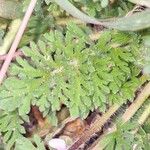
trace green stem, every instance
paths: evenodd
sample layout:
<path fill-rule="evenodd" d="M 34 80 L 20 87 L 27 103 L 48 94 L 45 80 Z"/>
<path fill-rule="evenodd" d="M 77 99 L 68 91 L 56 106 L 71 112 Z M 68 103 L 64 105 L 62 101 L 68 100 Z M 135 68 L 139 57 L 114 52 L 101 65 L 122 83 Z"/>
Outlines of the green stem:
<path fill-rule="evenodd" d="M 146 107 L 144 111 L 140 117 L 139 116 L 138 123 L 140 125 L 142 125 L 150 115 L 150 102 Z"/>
<path fill-rule="evenodd" d="M 122 118 L 123 123 L 125 123 L 130 119 L 131 119 L 136 112 L 150 95 L 150 81 L 144 88 L 133 103 L 132 103 L 123 115 Z M 107 145 L 109 141 L 107 142 L 103 142 L 103 138 L 107 137 L 105 136 L 111 133 L 116 131 L 117 130 L 116 125 L 113 125 L 110 130 L 105 132 L 98 140 L 98 142 L 97 142 L 95 147 L 91 150 L 101 149 L 101 150 L 105 148 Z M 138 122 L 138 123 L 142 124 L 140 123 L 144 122 L 147 117 L 150 113 L 150 105 L 148 105 L 147 109 L 144 111 Z"/>
<path fill-rule="evenodd" d="M 2 47 L 1 45 L 0 47 L 0 55 L 3 55 L 7 53 L 14 39 L 14 37 L 15 37 L 19 27 L 21 23 L 21 20 L 20 19 L 16 19 L 13 21 L 12 22 L 10 26 L 9 31 L 5 37 L 3 41 Z"/>
<path fill-rule="evenodd" d="M 150 81 L 144 88 L 141 93 L 140 93 L 136 99 L 126 111 L 123 115 L 122 118 L 123 122 L 127 122 L 128 120 L 132 118 L 132 117 L 141 106 L 150 95 Z"/>

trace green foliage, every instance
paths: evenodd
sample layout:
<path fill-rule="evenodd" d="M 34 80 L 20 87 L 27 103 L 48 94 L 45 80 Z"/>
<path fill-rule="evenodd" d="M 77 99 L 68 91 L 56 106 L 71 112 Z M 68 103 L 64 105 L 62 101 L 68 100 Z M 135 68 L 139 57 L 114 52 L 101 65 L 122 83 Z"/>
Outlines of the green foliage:
<path fill-rule="evenodd" d="M 6 149 L 10 149 L 13 145 L 16 140 L 17 139 L 22 137 L 22 134 L 26 133 L 25 132 L 25 130 L 23 126 L 20 125 L 23 123 L 23 120 L 21 120 L 18 113 L 17 112 L 17 111 L 10 112 L 6 112 L 2 111 L 4 112 L 1 111 L 0 118 L 0 132 L 3 133 L 4 137 L 3 138 L 3 142 L 6 143 L 7 143 L 6 148 Z"/>
<path fill-rule="evenodd" d="M 143 126 L 143 129 L 147 132 L 145 133 L 149 133 L 150 135 L 150 116 L 146 121 Z"/>
<path fill-rule="evenodd" d="M 74 17 L 79 19 L 87 23 L 99 25 L 102 25 L 108 28 L 111 28 L 123 31 L 135 31 L 145 29 L 150 27 L 150 10 L 146 10 L 140 13 L 124 17 L 120 18 L 110 19 L 111 20 L 105 19 L 99 19 L 91 17 L 87 15 L 74 6 L 72 3 L 67 0 L 62 1 L 60 0 L 55 0 L 56 3 L 63 9 L 68 13 L 70 14 Z M 75 12 L 77 13 L 74 13 Z"/>
<path fill-rule="evenodd" d="M 22 38 L 21 43 L 20 41 L 19 47 L 25 46 L 26 45 L 30 43 L 30 41 L 35 40 L 33 41 L 37 41 L 39 39 L 40 35 L 46 32 L 48 28 L 50 28 L 54 22 L 53 21 L 51 17 L 47 16 L 43 17 L 45 16 L 39 15 L 35 15 L 37 16 L 32 16 L 29 22 L 25 33 L 23 37 Z"/>
<path fill-rule="evenodd" d="M 53 119 L 54 123 L 58 122 L 55 113 L 60 110 L 62 104 L 66 105 L 69 109 L 70 113 L 72 117 L 80 117 L 85 118 L 91 110 L 98 108 L 102 111 L 106 111 L 106 105 L 110 105 L 115 103 L 119 103 L 121 104 L 127 100 L 132 100 L 134 96 L 134 92 L 140 84 L 140 82 L 137 77 L 139 70 L 134 63 L 136 60 L 133 52 L 137 50 L 138 46 L 138 36 L 135 34 L 130 34 L 113 31 L 106 31 L 102 33 L 100 38 L 96 43 L 90 40 L 86 32 L 74 24 L 70 23 L 67 27 L 65 35 L 58 31 L 52 31 L 43 35 L 37 43 L 31 42 L 29 47 L 24 47 L 23 51 L 27 59 L 21 58 L 17 58 L 17 62 L 12 64 L 9 72 L 10 76 L 5 81 L 0 90 L 0 108 L 5 115 L 0 115 L 6 122 L 2 121 L 2 126 L 6 126 L 6 128 L 0 128 L 0 132 L 10 135 L 10 131 L 13 132 L 9 127 L 7 122 L 12 125 L 15 119 L 8 119 L 8 117 L 13 118 L 13 117 L 17 118 L 18 123 L 15 122 L 15 129 L 18 131 L 14 134 L 20 135 L 23 133 L 20 124 L 22 124 L 22 118 L 28 122 L 28 117 L 26 116 L 30 110 L 30 106 L 34 105 L 38 106 L 43 115 Z M 7 138 L 8 141 L 11 141 L 11 138 Z"/>
<path fill-rule="evenodd" d="M 138 143 L 137 149 L 141 150 L 141 149 L 145 150 L 149 150 L 150 146 L 150 142 L 149 144 L 150 139 L 150 135 L 141 127 L 140 128 L 137 135 L 135 135 L 136 139 L 137 139 Z"/>
<path fill-rule="evenodd" d="M 103 147 L 104 150 L 133 150 L 131 149 L 136 148 L 136 150 L 148 150 L 149 148 L 150 147 L 148 134 L 146 134 L 144 130 L 141 127 L 140 130 L 138 133 L 135 132 L 138 126 L 134 123 L 128 122 L 124 124 L 120 123 L 122 122 L 120 120 L 117 125 L 116 131 L 105 136 L 102 140 L 99 146 L 102 147 Z"/>
<path fill-rule="evenodd" d="M 89 15 L 94 16 L 98 18 L 103 18 L 115 16 L 121 16 L 126 14 L 133 6 L 134 5 L 132 5 L 126 1 L 120 0 L 116 2 L 114 3 L 116 4 L 110 4 L 109 0 L 89 0 L 91 1 L 83 0 L 71 0 L 71 1 L 75 6 L 83 11 Z M 59 8 L 59 6 L 54 3 L 51 3 L 54 1 L 50 0 L 47 0 L 46 2 L 49 6 L 48 10 L 54 15 L 52 16 L 60 16 L 65 15 L 64 11 Z"/>
<path fill-rule="evenodd" d="M 149 108 L 149 104 L 150 100 L 148 99 L 142 106 L 134 115 L 128 122 L 124 123 L 119 119 L 115 119 L 117 120 L 116 127 L 112 128 L 111 127 L 110 133 L 105 135 L 99 143 L 97 147 L 103 147 L 104 150 L 125 150 L 123 149 L 132 150 L 134 149 L 139 150 L 149 150 L 150 146 L 149 142 L 150 138 L 149 134 L 150 128 L 149 123 L 149 119 L 144 123 L 143 123 L 146 118 L 149 114 L 149 112 L 148 111 L 146 115 L 145 111 Z M 141 124 L 141 119 L 143 119 L 143 121 Z M 145 116 L 142 116 L 144 112 Z M 112 129 L 112 134 L 111 132 Z"/>
<path fill-rule="evenodd" d="M 131 150 L 133 147 L 135 143 L 135 139 L 134 134 L 130 131 L 136 128 L 135 124 L 132 124 L 128 122 L 128 123 L 123 124 L 119 121 L 118 125 L 117 126 L 117 130 L 114 132 L 107 135 L 103 139 L 101 144 L 104 146 L 104 150 L 125 150 L 123 149 L 127 150 Z"/>
<path fill-rule="evenodd" d="M 113 4 L 110 3 L 109 0 L 71 0 L 71 2 L 77 7 L 81 9 L 88 14 L 99 18 L 110 17 L 115 16 L 113 15 L 118 16 L 123 15 L 129 11 L 134 6 L 130 3 L 127 2 L 129 1 L 119 0 L 117 1 Z M 9 19 L 15 19 L 19 17 L 22 17 L 23 13 L 24 12 L 25 12 L 29 4 L 30 0 L 18 0 L 18 2 L 17 2 L 14 0 L 6 0 L 6 3 L 5 0 L 1 0 L 1 5 L 4 4 L 0 12 L 0 16 Z M 37 14 L 41 14 L 46 3 L 47 4 L 49 8 L 48 9 L 54 17 L 55 16 L 61 16 L 65 14 L 65 12 L 59 8 L 59 6 L 54 3 L 54 0 L 37 0 L 37 3 L 35 9 L 35 13 Z"/>
<path fill-rule="evenodd" d="M 44 144 L 38 136 L 34 136 L 33 141 L 23 137 L 25 130 L 22 123 L 29 121 L 28 114 L 32 105 L 38 106 L 44 117 L 46 116 L 53 125 L 57 125 L 57 119 L 56 114 L 61 108 L 62 104 L 66 105 L 69 109 L 70 113 L 72 117 L 79 117 L 86 118 L 90 111 L 98 108 L 102 112 L 106 111 L 106 106 L 110 106 L 117 103 L 121 104 L 126 102 L 127 100 L 132 101 L 135 95 L 136 88 L 141 84 L 138 78 L 140 70 L 137 66 L 140 62 L 135 59 L 141 55 L 142 67 L 144 62 L 144 73 L 150 73 L 150 59 L 149 52 L 150 46 L 149 29 L 140 38 L 137 34 L 131 33 L 123 33 L 112 30 L 102 32 L 99 40 L 93 41 L 89 38 L 88 34 L 92 32 L 82 26 L 82 29 L 71 23 L 61 32 L 54 21 L 58 17 L 65 17 L 69 15 L 51 0 L 38 0 L 33 16 L 31 18 L 23 38 L 19 47 L 26 45 L 23 49 L 26 58 L 17 58 L 16 62 L 12 63 L 10 68 L 8 77 L 0 88 L 0 132 L 3 136 L 3 141 L 6 149 L 10 150 L 16 141 L 15 150 L 24 150 L 28 149 L 39 150 L 45 150 Z M 149 149 L 149 135 L 146 133 L 149 129 L 149 121 L 144 127 L 145 131 L 141 129 L 139 133 L 135 136 L 132 131 L 136 127 L 130 123 L 117 125 L 117 131 L 107 136 L 104 140 L 106 145 L 106 149 L 113 149 L 122 150 L 123 148 L 129 150 L 136 144 L 138 149 Z M 133 8 L 132 4 L 123 0 L 119 0 L 111 4 L 109 0 L 70 0 L 73 5 L 82 11 L 91 16 L 98 18 L 107 18 L 117 16 L 123 16 Z M 0 4 L 5 2 L 5 7 L 0 8 L 0 16 L 4 18 L 11 19 L 22 17 L 28 6 L 30 0 L 15 0 L 9 1 L 1 0 Z M 3 39 L 6 34 L 3 27 L 0 27 L 0 45 L 3 45 Z M 131 21 L 135 21 L 136 17 L 124 22 L 124 17 L 122 20 L 122 28 L 126 24 L 131 23 L 131 25 L 136 25 Z M 141 46 L 139 42 L 142 38 L 144 45 Z M 46 33 L 50 27 L 53 31 Z M 143 22 L 149 20 L 144 18 Z M 4 23 L 8 24 L 8 20 Z M 143 52 L 139 51 L 140 48 Z M 29 42 L 33 40 L 35 42 Z M 118 26 L 117 22 L 115 25 Z"/>
<path fill-rule="evenodd" d="M 28 139 L 24 137 L 21 138 L 17 140 L 15 150 L 28 150 L 26 149 L 31 150 L 46 150 L 44 144 L 41 140 L 36 134 L 33 138 L 34 145 L 29 139 Z"/>

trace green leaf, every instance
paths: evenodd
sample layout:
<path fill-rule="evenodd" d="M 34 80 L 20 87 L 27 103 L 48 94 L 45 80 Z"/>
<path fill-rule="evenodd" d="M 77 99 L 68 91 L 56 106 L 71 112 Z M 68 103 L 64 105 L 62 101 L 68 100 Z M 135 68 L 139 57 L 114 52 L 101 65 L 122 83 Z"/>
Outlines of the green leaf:
<path fill-rule="evenodd" d="M 39 136 L 35 135 L 34 134 L 33 140 L 35 143 L 35 145 L 28 139 L 24 137 L 23 137 L 19 139 L 17 139 L 16 143 L 15 150 L 24 150 L 28 149 L 33 150 L 46 150 L 46 149 L 43 142 L 41 140 Z"/>
<path fill-rule="evenodd" d="M 136 4 L 143 5 L 149 7 L 150 7 L 150 2 L 147 0 L 127 0 L 129 1 Z"/>
<path fill-rule="evenodd" d="M 114 148 L 118 150 L 121 150 L 125 148 L 125 149 L 130 150 L 133 148 L 134 143 L 136 140 L 136 139 L 133 134 L 133 133 L 129 131 L 132 130 L 136 128 L 135 124 L 133 124 L 129 122 L 128 122 L 124 124 L 119 123 L 122 121 L 118 121 L 119 126 L 118 124 L 117 129 L 115 132 L 108 134 L 98 143 L 97 148 L 98 146 L 104 149 L 114 149 Z"/>
<path fill-rule="evenodd" d="M 56 126 L 58 122 L 56 113 L 61 109 L 62 105 L 65 105 L 68 109 L 71 117 L 78 118 L 76 117 L 86 118 L 89 114 L 89 112 L 98 109 L 103 112 L 105 112 L 107 108 L 106 106 L 110 106 L 116 103 L 120 105 L 128 100 L 132 101 L 135 95 L 136 88 L 141 84 L 138 79 L 139 67 L 137 66 L 135 53 L 139 46 L 139 42 L 140 37 L 136 34 L 121 33 L 116 31 L 104 31 L 101 35 L 98 41 L 91 41 L 87 38 L 88 36 L 84 29 L 80 28 L 71 22 L 67 28 L 67 30 L 62 33 L 56 30 L 55 32 L 51 31 L 42 36 L 37 43 L 33 42 L 32 41 L 28 47 L 23 48 L 23 51 L 26 57 L 22 58 L 17 58 L 17 62 L 12 62 L 9 72 L 9 75 L 0 88 L 0 109 L 5 113 L 0 120 L 0 130 L 5 137 L 6 141 L 10 141 L 13 144 L 17 137 L 22 134 L 24 129 L 20 124 L 24 124 L 21 118 L 25 121 L 29 119 L 27 115 L 29 113 L 31 105 L 35 105 L 38 106 L 44 117 L 48 118 L 50 122 Z M 15 127 L 16 133 L 11 130 Z M 74 33 L 73 28 L 77 33 Z M 19 121 L 16 125 L 16 120 Z"/>
<path fill-rule="evenodd" d="M 19 108 L 19 115 L 22 116 L 23 116 L 29 113 L 31 105 L 31 100 L 30 96 L 27 96 L 22 98 L 22 103 Z"/>
<path fill-rule="evenodd" d="M 107 20 L 109 19 L 104 20 L 106 19 L 99 20 L 95 18 L 89 16 L 85 14 L 79 10 L 72 4 L 67 0 L 62 1 L 60 0 L 55 0 L 55 1 L 59 6 L 65 10 L 70 14 L 75 17 L 87 23 L 102 25 L 107 27 L 116 29 L 126 31 L 133 31 L 143 29 L 150 27 L 150 10 L 147 10 L 139 13 L 133 14 L 133 15 L 120 18 L 113 19 Z"/>
<path fill-rule="evenodd" d="M 102 8 L 105 8 L 109 3 L 109 1 L 107 0 L 102 0 L 101 3 Z"/>
<path fill-rule="evenodd" d="M 23 133 L 24 134 L 25 134 L 25 130 L 23 126 L 20 125 L 24 122 L 19 118 L 17 111 L 9 113 L 3 112 L 1 112 L 0 117 L 0 132 L 3 133 L 4 133 L 4 143 L 7 143 L 6 148 L 9 149 L 13 146 L 16 141 L 16 139 L 21 138 Z"/>

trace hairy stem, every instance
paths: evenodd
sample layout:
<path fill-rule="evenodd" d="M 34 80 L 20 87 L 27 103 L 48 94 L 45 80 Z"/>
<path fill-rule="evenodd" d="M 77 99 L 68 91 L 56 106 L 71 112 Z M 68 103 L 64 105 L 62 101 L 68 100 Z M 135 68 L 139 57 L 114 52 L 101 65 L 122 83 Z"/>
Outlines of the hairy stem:
<path fill-rule="evenodd" d="M 10 47 L 13 41 L 16 34 L 21 23 L 21 20 L 20 19 L 17 19 L 13 20 L 9 28 L 9 31 L 6 35 L 3 41 L 2 47 L 1 45 L 0 47 L 0 55 L 2 55 L 6 54 Z"/>
<path fill-rule="evenodd" d="M 14 53 L 13 57 L 13 61 L 14 60 L 18 57 L 24 56 L 23 52 L 20 50 L 18 50 L 18 51 Z M 0 55 L 0 61 L 4 61 L 6 59 L 7 55 L 7 54 L 3 55 Z"/>

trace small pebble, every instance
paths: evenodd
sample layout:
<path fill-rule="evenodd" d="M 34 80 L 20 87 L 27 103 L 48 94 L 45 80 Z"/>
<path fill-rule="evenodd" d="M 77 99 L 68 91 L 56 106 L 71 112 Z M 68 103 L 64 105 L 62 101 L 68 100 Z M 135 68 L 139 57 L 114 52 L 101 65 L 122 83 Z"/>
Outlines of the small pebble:
<path fill-rule="evenodd" d="M 48 145 L 52 148 L 56 149 L 57 150 L 67 150 L 66 142 L 62 139 L 56 138 L 52 139 L 48 142 Z"/>

